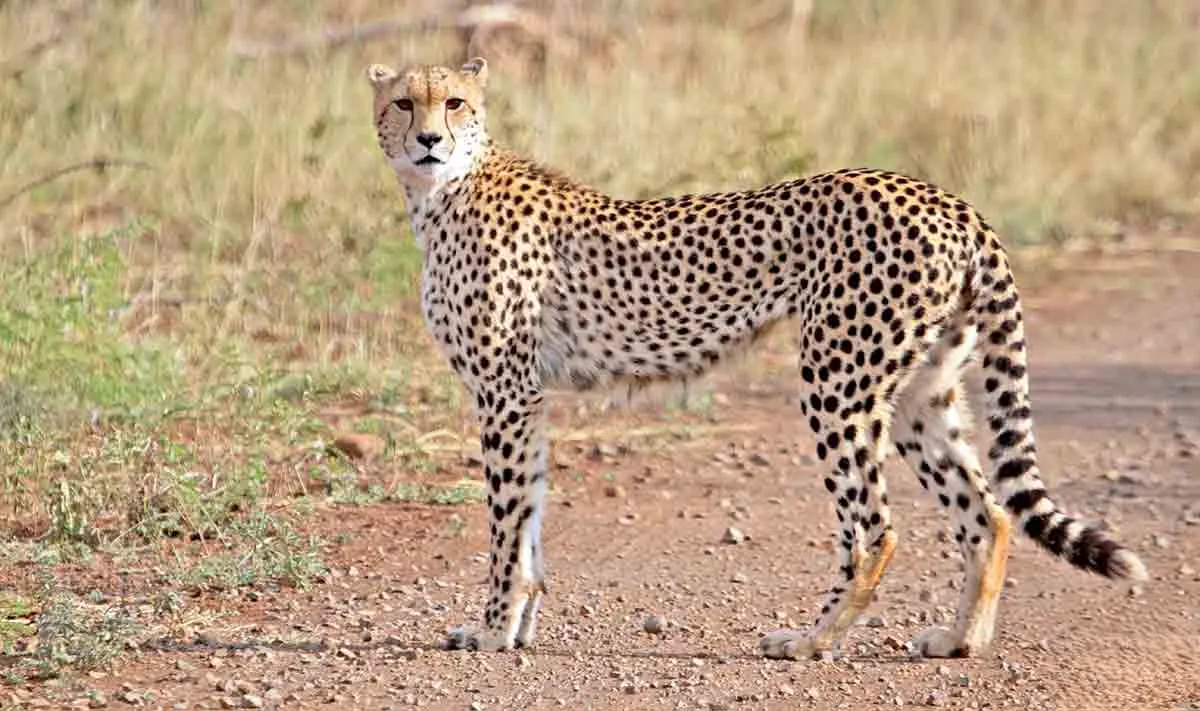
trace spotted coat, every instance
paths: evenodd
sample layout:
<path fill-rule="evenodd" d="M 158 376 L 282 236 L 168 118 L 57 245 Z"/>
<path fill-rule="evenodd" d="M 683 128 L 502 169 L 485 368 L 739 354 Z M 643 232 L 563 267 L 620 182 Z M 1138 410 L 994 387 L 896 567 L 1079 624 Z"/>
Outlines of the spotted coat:
<path fill-rule="evenodd" d="M 545 389 L 552 387 L 590 388 L 696 377 L 782 320 L 797 321 L 800 410 L 814 436 L 840 527 L 837 578 L 809 631 L 773 631 L 760 641 L 765 655 L 780 657 L 816 656 L 839 640 L 869 602 L 896 545 L 881 465 L 893 445 L 950 515 L 967 572 L 955 625 L 923 631 L 913 646 L 927 656 L 962 656 L 984 650 L 991 641 L 1012 520 L 1045 548 L 1078 566 L 1113 577 L 1144 578 L 1141 561 L 1102 532 L 1067 515 L 1049 498 L 1038 469 L 1028 390 L 1027 349 L 1018 294 L 1008 258 L 995 232 L 967 202 L 920 180 L 881 170 L 840 170 L 745 191 L 639 201 L 614 199 L 495 146 L 485 133 L 486 62 L 475 60 L 461 69 L 421 67 L 402 74 L 376 64 L 370 70 L 379 142 L 406 195 L 414 232 L 424 251 L 421 306 L 436 343 L 472 396 L 479 417 L 490 518 L 489 591 L 482 624 L 454 631 L 449 646 L 499 650 L 532 643 L 545 586 L 540 534 L 546 484 Z M 987 473 L 971 445 L 960 374 L 975 355 L 983 360 L 989 467 Z"/>

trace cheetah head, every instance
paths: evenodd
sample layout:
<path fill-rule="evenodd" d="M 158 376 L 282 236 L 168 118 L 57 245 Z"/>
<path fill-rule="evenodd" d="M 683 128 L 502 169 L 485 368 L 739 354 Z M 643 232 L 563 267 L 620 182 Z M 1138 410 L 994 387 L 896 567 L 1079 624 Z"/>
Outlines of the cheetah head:
<path fill-rule="evenodd" d="M 475 58 L 457 70 L 443 67 L 424 66 L 401 73 L 383 65 L 372 65 L 366 72 L 374 90 L 374 114 L 379 143 L 400 180 L 407 187 L 426 190 L 467 173 L 486 142 L 484 92 L 487 78 L 487 62 L 481 58 Z"/>

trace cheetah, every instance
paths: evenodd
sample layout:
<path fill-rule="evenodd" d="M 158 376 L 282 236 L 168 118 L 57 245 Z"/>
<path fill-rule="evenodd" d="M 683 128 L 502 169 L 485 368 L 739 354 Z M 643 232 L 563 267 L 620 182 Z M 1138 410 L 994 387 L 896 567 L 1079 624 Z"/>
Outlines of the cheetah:
<path fill-rule="evenodd" d="M 422 66 L 401 73 L 378 63 L 368 69 L 378 141 L 404 193 L 413 231 L 423 255 L 420 306 L 433 339 L 472 397 L 480 428 L 490 527 L 489 583 L 482 624 L 453 629 L 443 647 L 500 651 L 532 644 L 546 588 L 541 532 L 547 483 L 546 388 L 582 389 L 694 378 L 783 320 L 798 323 L 800 414 L 808 421 L 839 523 L 836 578 L 810 629 L 773 631 L 760 639 L 760 651 L 772 658 L 815 658 L 832 649 L 867 606 L 897 546 L 881 464 L 893 447 L 949 513 L 965 565 L 965 579 L 954 625 L 927 629 L 912 641 L 912 652 L 928 657 L 962 657 L 983 652 L 991 643 L 1012 525 L 1075 566 L 1113 578 L 1144 579 L 1147 572 L 1138 557 L 1099 528 L 1066 515 L 1048 494 L 1039 470 L 1032 422 L 1022 310 L 1009 260 L 994 230 L 969 203 L 922 181 L 872 168 L 839 170 L 746 191 L 640 200 L 615 199 L 495 146 L 486 131 L 487 62 L 477 57 L 460 68 Z M 988 475 L 971 443 L 961 374 L 980 355 L 985 394 Z"/>

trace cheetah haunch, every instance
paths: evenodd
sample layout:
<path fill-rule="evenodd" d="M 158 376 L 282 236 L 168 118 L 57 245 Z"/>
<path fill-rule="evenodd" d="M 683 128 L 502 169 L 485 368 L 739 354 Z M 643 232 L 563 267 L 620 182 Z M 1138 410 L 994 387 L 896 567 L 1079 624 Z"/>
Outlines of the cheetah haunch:
<path fill-rule="evenodd" d="M 477 58 L 461 68 L 423 67 L 402 73 L 376 64 L 369 69 L 379 142 L 404 191 L 415 237 L 424 253 L 421 307 L 432 335 L 472 396 L 480 422 L 490 518 L 489 592 L 482 624 L 452 632 L 447 646 L 495 651 L 531 644 L 545 588 L 540 534 L 546 486 L 545 387 L 580 388 L 697 376 L 779 320 L 798 320 L 802 403 L 840 522 L 838 576 L 811 629 L 773 631 L 760 641 L 766 656 L 798 658 L 818 655 L 839 641 L 868 603 L 896 547 L 881 466 L 892 444 L 950 514 L 967 571 L 955 623 L 926 630 L 912 643 L 916 652 L 933 657 L 975 655 L 991 642 L 1012 522 L 1048 550 L 1079 567 L 1115 578 L 1145 578 L 1143 563 L 1100 530 L 1068 516 L 1049 498 L 1038 469 L 1031 416 L 1022 314 L 1009 260 L 994 231 L 968 203 L 924 182 L 879 170 L 844 170 L 740 192 L 639 201 L 613 199 L 493 146 L 485 127 L 486 62 Z M 989 475 L 968 439 L 961 373 L 975 355 L 983 356 Z"/>

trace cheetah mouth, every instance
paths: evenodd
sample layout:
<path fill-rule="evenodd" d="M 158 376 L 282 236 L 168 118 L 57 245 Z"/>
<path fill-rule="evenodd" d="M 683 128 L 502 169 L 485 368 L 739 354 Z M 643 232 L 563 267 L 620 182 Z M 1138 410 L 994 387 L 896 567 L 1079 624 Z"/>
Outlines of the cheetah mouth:
<path fill-rule="evenodd" d="M 427 155 L 415 161 L 415 164 L 420 166 L 439 164 L 443 163 L 444 161 L 430 154 Z"/>

